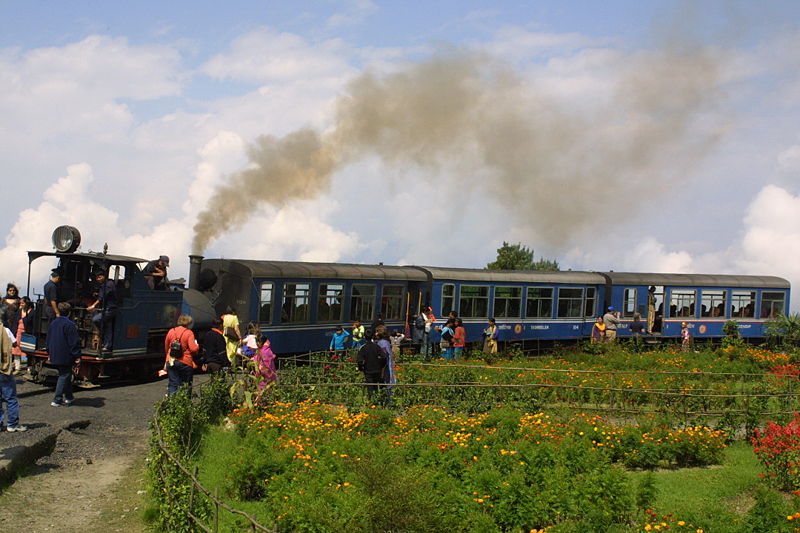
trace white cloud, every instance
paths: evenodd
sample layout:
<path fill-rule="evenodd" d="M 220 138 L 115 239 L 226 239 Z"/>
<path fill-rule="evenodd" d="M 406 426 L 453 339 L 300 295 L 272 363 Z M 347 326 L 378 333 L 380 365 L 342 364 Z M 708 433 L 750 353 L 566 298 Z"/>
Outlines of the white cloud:
<path fill-rule="evenodd" d="M 236 38 L 227 52 L 215 55 L 201 67 L 202 71 L 214 78 L 258 83 L 281 82 L 290 82 L 305 79 L 339 78 L 353 73 L 353 69 L 345 61 L 343 52 L 347 50 L 345 43 L 337 39 L 326 40 L 312 45 L 296 34 L 276 31 L 270 28 L 262 28 Z"/>
<path fill-rule="evenodd" d="M 653 237 L 647 237 L 642 240 L 631 250 L 625 254 L 622 260 L 623 269 L 633 271 L 665 273 L 690 273 L 693 269 L 693 261 L 691 255 L 685 251 L 667 251 L 665 245 L 659 242 Z"/>
<path fill-rule="evenodd" d="M 781 171 L 788 174 L 800 174 L 800 145 L 794 145 L 781 152 L 778 156 L 778 164 Z"/>
<path fill-rule="evenodd" d="M 377 7 L 371 0 L 351 0 L 345 3 L 346 7 L 343 11 L 330 16 L 326 22 L 327 29 L 334 29 L 342 27 L 355 25 L 361 23 L 371 15 L 377 11 Z"/>

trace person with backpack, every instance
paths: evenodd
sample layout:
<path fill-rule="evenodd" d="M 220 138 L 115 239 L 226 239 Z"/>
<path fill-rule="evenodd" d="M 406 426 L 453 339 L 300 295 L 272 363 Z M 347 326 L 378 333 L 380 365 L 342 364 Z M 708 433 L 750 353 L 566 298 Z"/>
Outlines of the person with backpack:
<path fill-rule="evenodd" d="M 166 357 L 164 369 L 167 373 L 168 379 L 167 396 L 175 393 L 182 385 L 187 384 L 191 387 L 195 365 L 194 357 L 199 351 L 199 346 L 191 329 L 194 320 L 188 315 L 182 314 L 177 318 L 177 326 L 169 330 L 165 338 L 165 345 Z"/>
<path fill-rule="evenodd" d="M 230 363 L 227 356 L 225 339 L 222 333 L 222 320 L 217 317 L 213 317 L 211 321 L 212 327 L 202 336 L 201 349 L 201 357 L 202 369 L 211 373 L 215 373 L 230 367 Z"/>
<path fill-rule="evenodd" d="M 448 319 L 444 326 L 439 329 L 441 336 L 440 345 L 442 357 L 448 360 L 452 359 L 454 355 L 454 349 L 453 342 L 455 322 L 453 319 Z"/>
<path fill-rule="evenodd" d="M 379 385 L 384 383 L 384 375 L 387 362 L 387 357 L 383 350 L 374 342 L 373 333 L 370 329 L 365 332 L 365 342 L 359 349 L 356 360 L 358 370 L 364 373 L 368 396 L 371 400 Z"/>

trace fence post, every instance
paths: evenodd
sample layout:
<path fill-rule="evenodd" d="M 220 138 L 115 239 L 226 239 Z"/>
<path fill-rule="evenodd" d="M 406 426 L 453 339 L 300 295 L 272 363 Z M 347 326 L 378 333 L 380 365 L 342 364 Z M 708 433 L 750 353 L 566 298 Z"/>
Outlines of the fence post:
<path fill-rule="evenodd" d="M 214 493 L 215 516 L 214 519 L 214 532 L 217 533 L 219 532 L 219 509 L 218 490 L 215 486 Z"/>
<path fill-rule="evenodd" d="M 191 480 L 190 488 L 189 501 L 188 506 L 191 513 L 193 506 L 193 501 L 195 489 L 195 485 L 194 480 Z M 194 466 L 193 471 L 193 477 L 197 480 L 198 472 L 198 466 Z"/>

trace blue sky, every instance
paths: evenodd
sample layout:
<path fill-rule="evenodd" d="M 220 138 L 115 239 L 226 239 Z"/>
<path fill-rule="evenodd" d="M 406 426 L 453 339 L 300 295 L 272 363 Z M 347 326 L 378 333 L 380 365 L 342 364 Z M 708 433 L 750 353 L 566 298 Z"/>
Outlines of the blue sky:
<path fill-rule="evenodd" d="M 139 2 L 132 6 L 109 2 L 0 2 L 0 154 L 9 201 L 0 215 L 2 277 L 23 281 L 26 249 L 47 248 L 52 227 L 62 222 L 80 226 L 86 246 L 148 257 L 166 253 L 180 258 L 188 253 L 195 219 L 222 186 L 251 166 L 247 151 L 263 134 L 281 137 L 306 126 L 322 137 L 342 130 L 341 102 L 369 75 L 387 84 L 387 98 L 406 98 L 391 85 L 410 77 L 409 94 L 432 81 L 420 73 L 433 58 L 446 56 L 445 68 L 454 67 L 453 50 L 483 65 L 467 81 L 480 86 L 450 120 L 468 127 L 429 146 L 403 138 L 396 154 L 388 139 L 412 123 L 424 140 L 440 110 L 391 118 L 384 126 L 388 138 L 362 139 L 346 149 L 355 151 L 300 197 L 275 199 L 276 184 L 256 181 L 244 218 L 210 241 L 206 255 L 310 260 L 484 266 L 503 240 L 525 243 L 568 268 L 776 274 L 799 282 L 800 224 L 800 2 L 547 1 L 535 2 L 359 2 Z M 442 76 L 441 91 L 448 95 L 458 79 Z M 419 165 L 420 149 L 432 158 Z"/>

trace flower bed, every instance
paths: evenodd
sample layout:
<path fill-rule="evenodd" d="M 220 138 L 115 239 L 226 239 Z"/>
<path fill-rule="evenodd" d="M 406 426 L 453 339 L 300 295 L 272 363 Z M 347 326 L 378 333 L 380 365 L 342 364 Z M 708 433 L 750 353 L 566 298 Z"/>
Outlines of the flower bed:
<path fill-rule="evenodd" d="M 543 413 L 526 413 L 509 407 L 478 414 L 453 413 L 437 407 L 417 406 L 400 415 L 378 407 L 356 411 L 308 400 L 297 404 L 278 403 L 263 410 L 237 409 L 230 417 L 236 427 L 236 445 L 228 449 L 221 469 L 227 473 L 223 484 L 227 495 L 240 501 L 258 502 L 262 515 L 284 531 L 380 531 L 388 524 L 403 531 L 527 531 L 567 524 L 589 531 L 604 531 L 613 524 L 629 523 L 634 512 L 633 491 L 621 466 L 677 466 L 711 464 L 719 460 L 725 445 L 725 434 L 702 427 L 671 431 L 662 427 L 615 426 L 600 417 L 584 415 L 562 420 Z"/>

